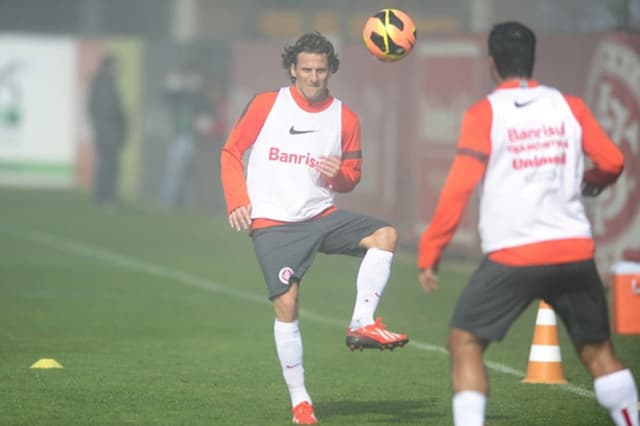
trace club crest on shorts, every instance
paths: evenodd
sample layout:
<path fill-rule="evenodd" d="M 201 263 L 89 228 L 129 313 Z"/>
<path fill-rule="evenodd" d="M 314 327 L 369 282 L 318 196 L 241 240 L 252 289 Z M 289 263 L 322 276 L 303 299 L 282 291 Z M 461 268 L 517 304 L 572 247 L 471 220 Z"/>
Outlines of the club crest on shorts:
<path fill-rule="evenodd" d="M 278 273 L 278 277 L 281 283 L 288 285 L 290 284 L 290 278 L 293 276 L 294 272 L 292 268 L 287 266 L 283 267 Z"/>

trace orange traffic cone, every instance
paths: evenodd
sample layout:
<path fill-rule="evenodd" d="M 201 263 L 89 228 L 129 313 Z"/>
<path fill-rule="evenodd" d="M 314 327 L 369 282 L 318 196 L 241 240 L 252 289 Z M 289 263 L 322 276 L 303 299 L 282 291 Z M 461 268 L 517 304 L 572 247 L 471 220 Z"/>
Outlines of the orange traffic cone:
<path fill-rule="evenodd" d="M 563 384 L 567 383 L 563 373 L 561 355 L 556 325 L 556 318 L 555 313 L 552 308 L 541 299 L 537 315 L 532 345 L 530 351 L 528 369 L 525 377 L 521 382 L 528 383 Z"/>

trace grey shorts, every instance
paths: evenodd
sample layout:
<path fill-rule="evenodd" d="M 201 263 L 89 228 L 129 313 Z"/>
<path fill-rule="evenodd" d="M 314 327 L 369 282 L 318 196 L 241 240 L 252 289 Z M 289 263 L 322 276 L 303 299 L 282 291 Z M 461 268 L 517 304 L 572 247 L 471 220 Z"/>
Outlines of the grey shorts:
<path fill-rule="evenodd" d="M 364 256 L 366 250 L 358 246 L 360 241 L 382 227 L 389 226 L 386 222 L 376 218 L 343 210 L 338 210 L 328 215 L 314 220 L 296 223 L 292 223 L 256 230 L 251 235 L 255 254 L 262 270 L 270 299 L 275 297 L 287 291 L 291 282 L 299 283 L 311 265 L 317 252 L 328 254 L 340 254 L 359 257 Z"/>
<path fill-rule="evenodd" d="M 512 324 L 532 301 L 541 299 L 553 307 L 554 311 L 564 324 L 574 344 L 590 342 L 600 342 L 610 337 L 610 330 L 607 304 L 601 279 L 592 260 L 560 264 L 523 267 L 512 267 L 497 263 L 485 258 L 474 273 L 460 295 L 452 316 L 450 325 L 470 332 L 479 338 L 490 341 L 499 341 L 504 337 Z"/>

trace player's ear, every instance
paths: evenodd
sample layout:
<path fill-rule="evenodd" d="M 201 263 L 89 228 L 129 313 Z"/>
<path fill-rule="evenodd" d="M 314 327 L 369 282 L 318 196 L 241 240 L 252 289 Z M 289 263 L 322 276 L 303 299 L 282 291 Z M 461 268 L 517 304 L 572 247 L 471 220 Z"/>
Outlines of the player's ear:
<path fill-rule="evenodd" d="M 297 78 L 296 77 L 296 64 L 294 63 L 293 62 L 290 66 L 289 70 L 290 76 L 293 79 Z"/>

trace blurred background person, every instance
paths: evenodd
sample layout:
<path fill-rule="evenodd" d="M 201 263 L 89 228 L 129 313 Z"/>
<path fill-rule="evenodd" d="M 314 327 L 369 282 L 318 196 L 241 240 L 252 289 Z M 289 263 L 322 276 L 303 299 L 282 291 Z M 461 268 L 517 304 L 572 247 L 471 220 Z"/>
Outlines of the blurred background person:
<path fill-rule="evenodd" d="M 209 84 L 207 96 L 210 107 L 207 134 L 209 138 L 212 142 L 218 159 L 222 147 L 226 139 L 228 123 L 228 108 L 229 110 L 228 100 L 222 82 L 218 81 L 213 81 Z"/>
<path fill-rule="evenodd" d="M 166 208 L 173 208 L 183 205 L 195 203 L 197 198 L 197 188 L 195 188 L 195 169 L 197 148 L 199 144 L 209 131 L 211 120 L 211 109 L 207 93 L 206 82 L 197 64 L 190 63 L 167 76 L 165 84 L 166 97 L 173 126 L 173 139 L 169 144 L 167 152 L 165 173 L 161 196 L 161 205 Z"/>
<path fill-rule="evenodd" d="M 211 113 L 207 135 L 208 143 L 204 145 L 202 155 L 197 156 L 201 163 L 196 167 L 204 169 L 202 175 L 198 181 L 201 182 L 207 182 L 207 191 L 209 191 L 209 196 L 214 200 L 219 200 L 223 199 L 222 185 L 220 179 L 220 155 L 227 136 L 229 120 L 229 107 L 223 81 L 213 79 L 209 85 L 208 98 L 211 108 Z M 214 201 L 213 209 L 217 213 L 226 211 L 226 206 L 222 203 Z M 211 161 L 212 153 L 215 159 Z"/>
<path fill-rule="evenodd" d="M 127 119 L 117 87 L 117 59 L 112 54 L 106 54 L 102 60 L 91 82 L 89 97 L 89 111 L 93 129 L 96 152 L 97 165 L 94 177 L 94 195 L 96 202 L 100 205 L 111 206 L 117 203 L 117 191 L 120 157 L 121 150 L 124 145 L 127 131 Z"/>

